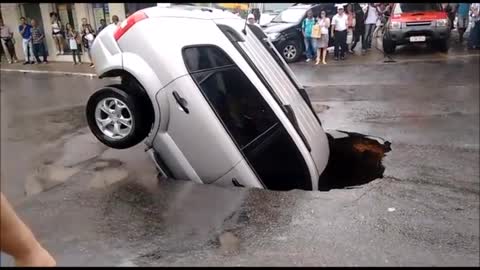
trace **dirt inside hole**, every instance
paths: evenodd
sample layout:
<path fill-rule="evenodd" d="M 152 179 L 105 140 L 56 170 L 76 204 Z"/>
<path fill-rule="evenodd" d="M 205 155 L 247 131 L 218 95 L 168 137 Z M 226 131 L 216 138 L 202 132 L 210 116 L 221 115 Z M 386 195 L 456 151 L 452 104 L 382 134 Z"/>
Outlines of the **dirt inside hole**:
<path fill-rule="evenodd" d="M 391 143 L 380 138 L 353 132 L 340 131 L 326 132 L 329 140 L 330 154 L 329 161 L 326 168 L 319 179 L 319 191 L 327 191 L 333 189 L 347 188 L 365 184 L 370 182 L 376 179 L 383 178 L 383 174 L 385 170 L 382 161 L 386 153 L 391 151 Z"/>

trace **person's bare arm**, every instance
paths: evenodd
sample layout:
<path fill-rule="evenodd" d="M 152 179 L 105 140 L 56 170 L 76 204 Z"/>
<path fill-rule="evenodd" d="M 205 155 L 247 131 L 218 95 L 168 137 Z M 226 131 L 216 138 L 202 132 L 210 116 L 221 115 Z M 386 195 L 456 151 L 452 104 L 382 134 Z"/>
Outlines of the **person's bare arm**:
<path fill-rule="evenodd" d="M 1 208 L 0 231 L 1 235 L 0 240 L 0 250 L 14 257 L 16 266 L 55 266 L 56 262 L 52 257 L 40 244 L 35 238 L 31 231 L 16 214 L 2 192 L 1 197 Z"/>

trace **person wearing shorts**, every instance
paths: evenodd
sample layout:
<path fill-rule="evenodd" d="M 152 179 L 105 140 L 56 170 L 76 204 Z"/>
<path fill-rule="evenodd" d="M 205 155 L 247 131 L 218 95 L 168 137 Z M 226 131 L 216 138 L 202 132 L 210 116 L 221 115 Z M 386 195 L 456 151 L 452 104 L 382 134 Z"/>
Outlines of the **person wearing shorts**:
<path fill-rule="evenodd" d="M 50 15 L 51 19 L 52 35 L 57 51 L 57 55 L 62 55 L 64 54 L 64 50 L 65 42 L 63 34 L 63 27 L 62 23 L 58 18 L 58 14 L 54 12 L 53 11 Z"/>

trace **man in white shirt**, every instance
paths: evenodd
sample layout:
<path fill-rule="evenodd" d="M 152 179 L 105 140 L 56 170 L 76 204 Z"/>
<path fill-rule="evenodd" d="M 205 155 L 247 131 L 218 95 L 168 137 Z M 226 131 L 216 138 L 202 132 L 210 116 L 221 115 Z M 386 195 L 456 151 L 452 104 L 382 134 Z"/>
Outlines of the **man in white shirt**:
<path fill-rule="evenodd" d="M 377 20 L 378 20 L 378 16 L 377 9 L 374 3 L 369 3 L 365 16 L 365 34 L 362 43 L 362 51 L 365 52 L 365 49 L 369 49 L 371 48 L 372 38 L 372 34 L 376 26 Z"/>
<path fill-rule="evenodd" d="M 337 9 L 337 13 L 332 19 L 332 35 L 331 35 L 334 39 L 334 59 L 338 61 L 339 55 L 341 60 L 345 60 L 345 53 L 347 50 L 347 45 L 346 41 L 347 37 L 347 21 L 348 16 L 344 12 L 343 6 L 339 6 Z M 339 50 L 341 46 L 341 52 Z"/>

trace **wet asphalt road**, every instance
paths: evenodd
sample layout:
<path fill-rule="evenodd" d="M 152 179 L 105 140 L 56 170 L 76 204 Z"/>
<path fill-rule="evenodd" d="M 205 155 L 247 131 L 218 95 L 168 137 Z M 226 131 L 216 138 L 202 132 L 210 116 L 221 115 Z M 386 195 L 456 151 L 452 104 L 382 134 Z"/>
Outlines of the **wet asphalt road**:
<path fill-rule="evenodd" d="M 479 266 L 479 260 L 479 75 L 479 56 L 445 58 L 435 57 L 427 61 L 409 61 L 386 64 L 312 66 L 305 63 L 296 63 L 291 67 L 308 90 L 325 128 L 351 131 L 379 136 L 392 142 L 392 149 L 383 161 L 385 167 L 384 178 L 350 189 L 336 189 L 326 192 L 306 191 L 274 192 L 270 191 L 200 185 L 182 181 L 156 181 L 153 166 L 140 145 L 131 149 L 119 151 L 100 146 L 86 128 L 82 107 L 91 91 L 105 82 L 87 78 L 8 73 L 1 73 L 2 161 L 2 190 L 15 204 L 20 214 L 61 265 L 136 265 L 215 266 L 219 265 L 272 266 L 290 265 L 319 266 Z M 11 263 L 10 259 L 2 256 L 2 265 Z M 33 196 L 24 197 L 25 191 Z"/>

